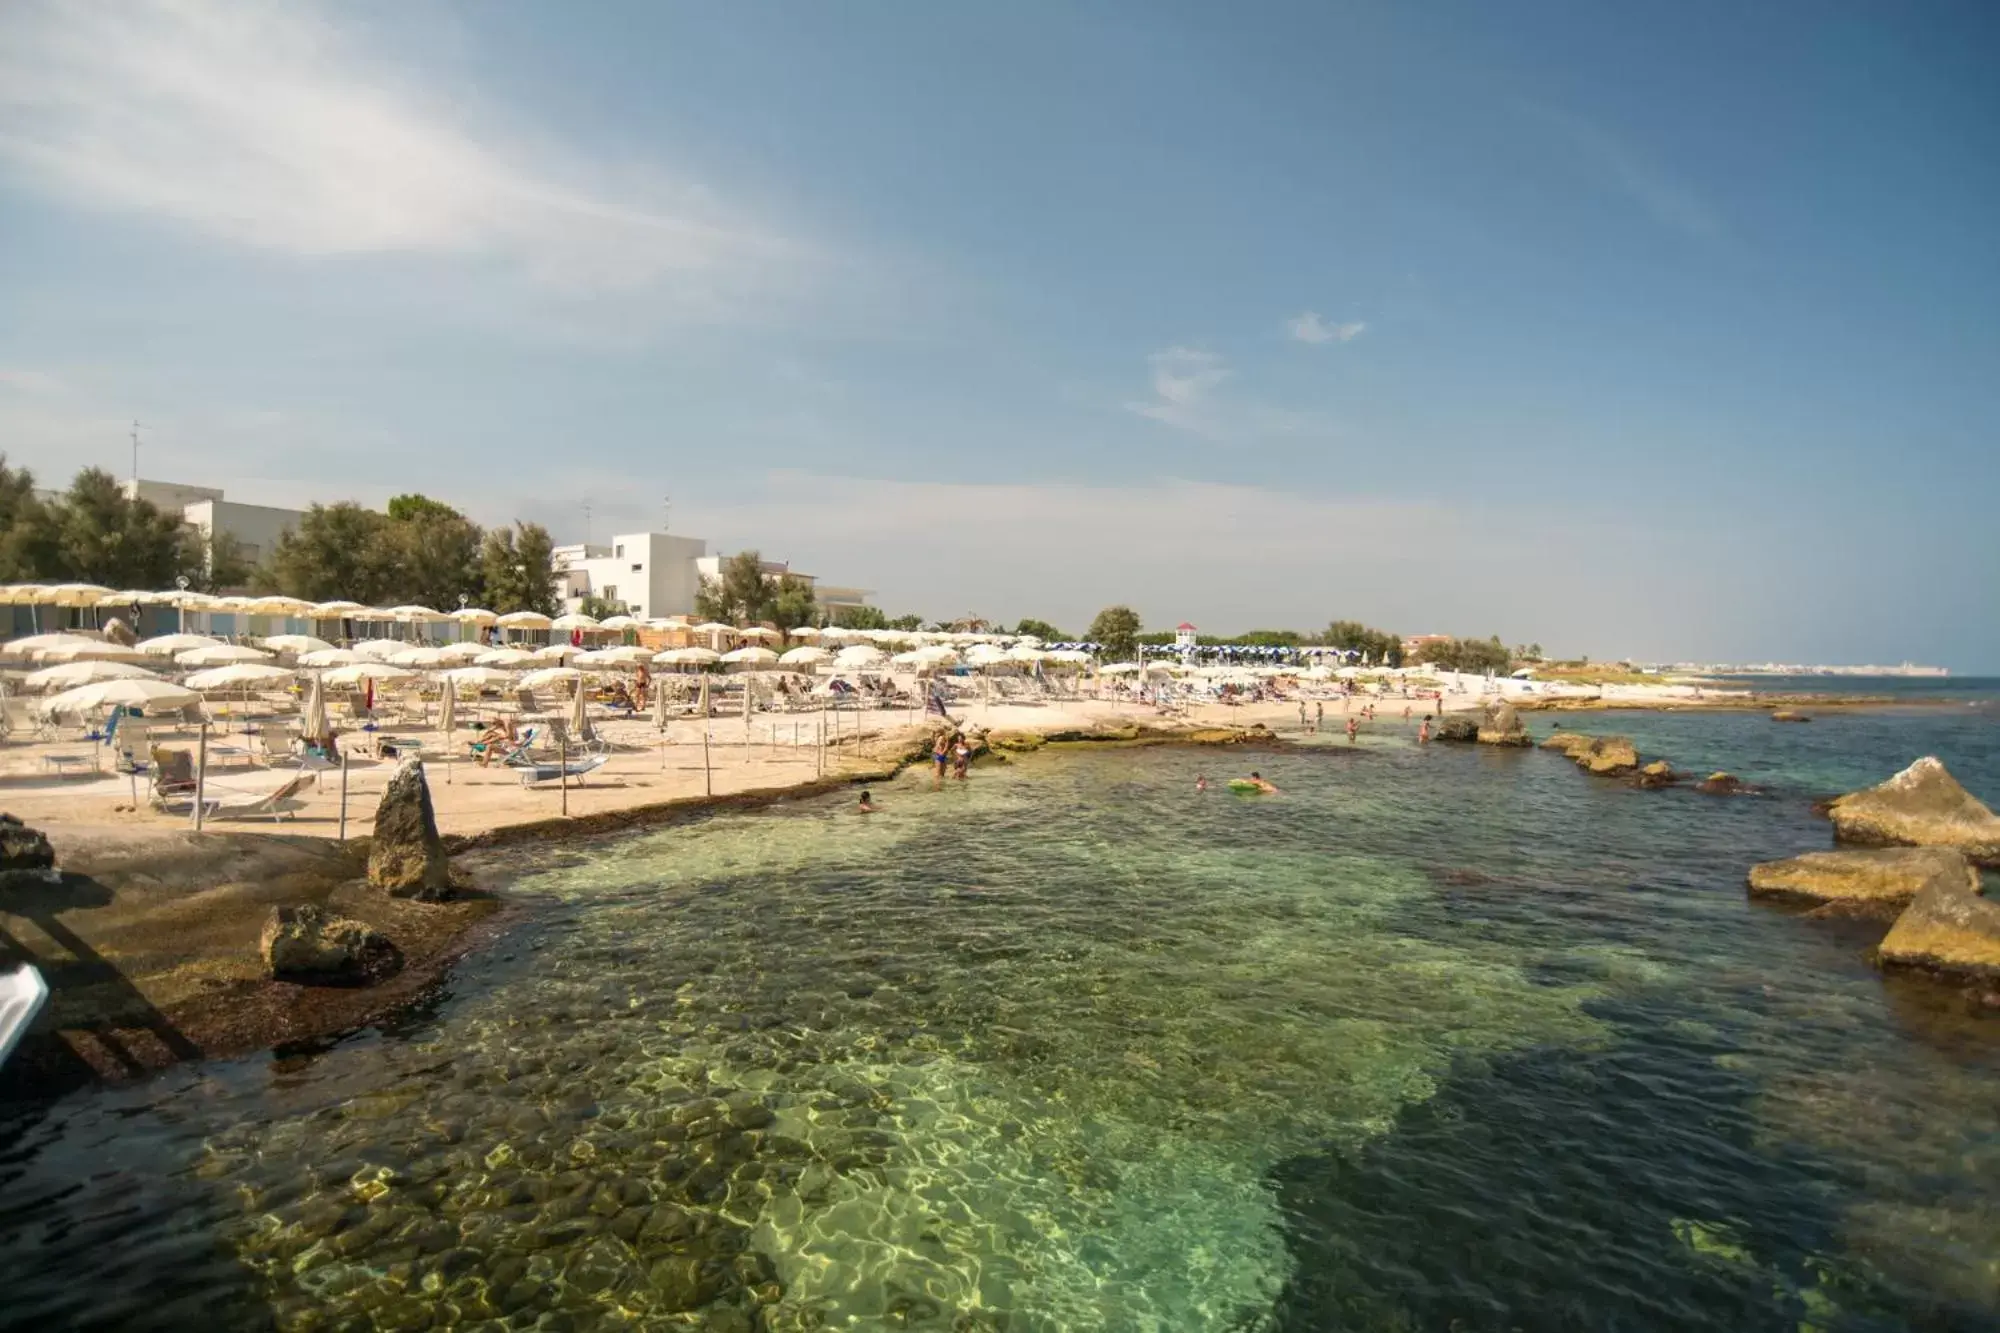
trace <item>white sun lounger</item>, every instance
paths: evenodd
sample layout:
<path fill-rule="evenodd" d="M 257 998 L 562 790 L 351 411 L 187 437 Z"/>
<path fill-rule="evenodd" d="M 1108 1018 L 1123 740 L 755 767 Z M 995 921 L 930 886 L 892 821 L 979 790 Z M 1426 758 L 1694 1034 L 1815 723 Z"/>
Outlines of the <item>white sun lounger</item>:
<path fill-rule="evenodd" d="M 583 776 L 603 766 L 609 757 L 601 754 L 592 754 L 571 762 L 566 766 L 559 764 L 532 764 L 520 766 L 523 786 L 556 781 L 565 775 L 576 779 L 581 786 Z"/>
<path fill-rule="evenodd" d="M 0 1066 L 4 1064 L 47 998 L 48 989 L 39 971 L 31 965 L 24 965 L 10 973 L 0 974 Z"/>

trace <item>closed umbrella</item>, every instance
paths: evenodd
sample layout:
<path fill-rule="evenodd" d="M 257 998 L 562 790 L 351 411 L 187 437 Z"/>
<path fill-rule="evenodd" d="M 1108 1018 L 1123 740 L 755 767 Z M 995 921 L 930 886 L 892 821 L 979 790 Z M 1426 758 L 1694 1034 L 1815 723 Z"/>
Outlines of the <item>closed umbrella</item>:
<path fill-rule="evenodd" d="M 450 736 L 456 725 L 456 706 L 457 688 L 455 682 L 447 681 L 442 692 L 437 730 L 444 735 L 448 748 Z"/>
<path fill-rule="evenodd" d="M 324 690 L 320 674 L 316 672 L 311 679 L 302 716 L 302 732 L 307 741 L 315 743 L 329 732 L 324 699 Z"/>
<path fill-rule="evenodd" d="M 710 678 L 704 674 L 701 679 L 699 689 L 698 710 L 701 717 L 705 719 L 709 716 L 711 695 L 710 686 Z"/>
<path fill-rule="evenodd" d="M 569 727 L 572 735 L 579 740 L 587 739 L 590 734 L 587 710 L 587 694 L 586 683 L 580 676 L 575 682 L 569 717 Z"/>
<path fill-rule="evenodd" d="M 656 729 L 663 731 L 667 729 L 669 722 L 668 714 L 667 691 L 663 683 L 656 683 L 653 698 L 653 710 Z"/>

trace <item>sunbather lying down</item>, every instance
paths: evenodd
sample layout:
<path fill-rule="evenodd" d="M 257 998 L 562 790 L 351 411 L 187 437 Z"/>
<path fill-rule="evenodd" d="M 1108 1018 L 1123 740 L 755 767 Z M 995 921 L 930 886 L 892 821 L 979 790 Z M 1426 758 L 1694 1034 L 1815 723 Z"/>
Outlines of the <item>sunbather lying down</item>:
<path fill-rule="evenodd" d="M 504 754 L 515 747 L 516 738 L 514 725 L 511 719 L 503 719 L 492 724 L 475 740 L 469 743 L 471 752 L 481 767 L 487 767 L 497 754 Z"/>

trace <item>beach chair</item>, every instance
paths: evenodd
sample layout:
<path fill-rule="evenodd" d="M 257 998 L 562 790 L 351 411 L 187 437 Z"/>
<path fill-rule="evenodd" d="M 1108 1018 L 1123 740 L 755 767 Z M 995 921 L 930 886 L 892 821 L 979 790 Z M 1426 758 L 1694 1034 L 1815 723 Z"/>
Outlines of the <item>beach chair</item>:
<path fill-rule="evenodd" d="M 0 974 L 0 1065 L 4 1065 L 48 997 L 48 988 L 39 971 L 31 965 L 24 964 L 10 973 Z"/>
<path fill-rule="evenodd" d="M 112 744 L 112 767 L 115 772 L 133 774 L 148 772 L 149 764 L 145 757 L 150 751 L 150 728 L 142 721 L 128 720 L 122 723 Z"/>
<path fill-rule="evenodd" d="M 298 739 L 297 734 L 289 724 L 268 722 L 260 725 L 254 734 L 257 745 L 267 765 L 275 766 L 281 763 L 289 763 L 295 756 L 295 749 Z"/>
<path fill-rule="evenodd" d="M 581 786 L 585 775 L 600 768 L 608 762 L 608 756 L 601 754 L 587 754 L 566 764 L 557 763 L 530 763 L 520 766 L 521 776 L 521 785 L 525 787 L 558 780 L 566 774 Z"/>
<path fill-rule="evenodd" d="M 267 817 L 276 822 L 290 816 L 284 804 L 299 793 L 312 779 L 311 775 L 301 771 L 273 791 L 260 795 L 224 792 L 205 800 L 205 816 L 215 818 L 248 818 Z"/>
<path fill-rule="evenodd" d="M 150 752 L 152 775 L 150 802 L 154 809 L 167 813 L 191 813 L 196 786 L 193 752 L 186 750 L 154 746 Z"/>

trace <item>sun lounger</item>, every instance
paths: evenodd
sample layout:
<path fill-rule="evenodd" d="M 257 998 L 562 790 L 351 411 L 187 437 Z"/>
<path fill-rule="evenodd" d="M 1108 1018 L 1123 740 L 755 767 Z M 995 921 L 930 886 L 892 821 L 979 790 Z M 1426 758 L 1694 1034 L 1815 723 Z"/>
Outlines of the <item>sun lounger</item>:
<path fill-rule="evenodd" d="M 205 818 L 249 818 L 266 817 L 276 821 L 286 818 L 289 812 L 284 809 L 284 804 L 299 793 L 312 778 L 309 774 L 302 772 L 290 778 L 278 788 L 262 795 L 228 792 L 220 792 L 212 799 L 205 799 Z"/>
<path fill-rule="evenodd" d="M 31 965 L 23 965 L 14 971 L 0 975 L 0 1066 L 5 1063 L 48 997 L 48 988 L 39 971 Z"/>
<path fill-rule="evenodd" d="M 523 787 L 560 780 L 566 774 L 581 786 L 584 775 L 594 771 L 608 762 L 608 757 L 601 754 L 590 754 L 566 764 L 530 764 L 520 767 Z"/>

